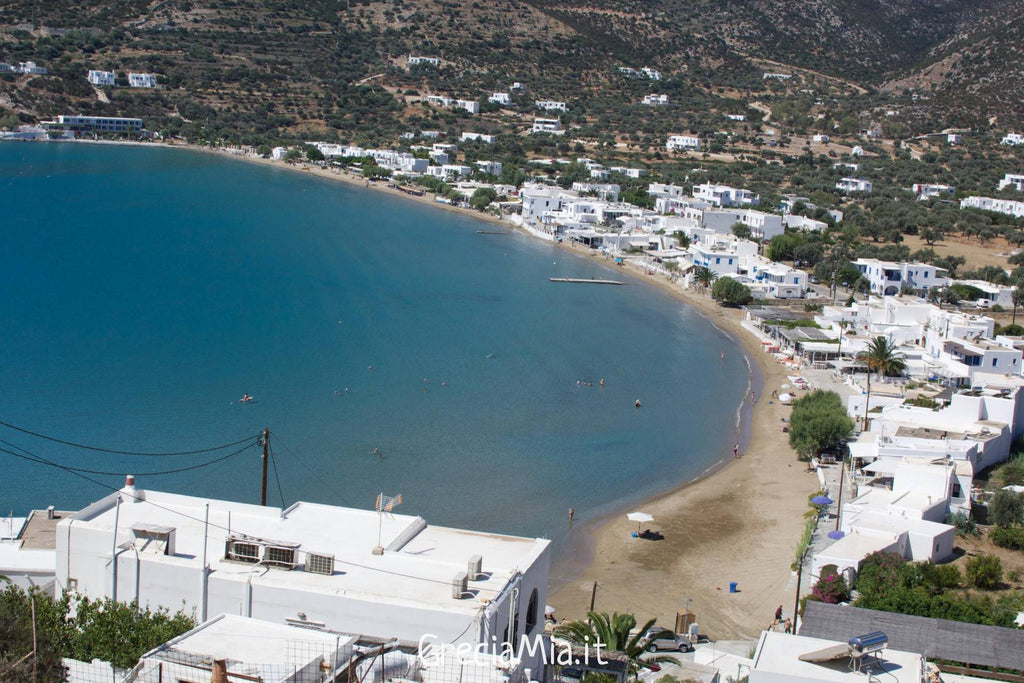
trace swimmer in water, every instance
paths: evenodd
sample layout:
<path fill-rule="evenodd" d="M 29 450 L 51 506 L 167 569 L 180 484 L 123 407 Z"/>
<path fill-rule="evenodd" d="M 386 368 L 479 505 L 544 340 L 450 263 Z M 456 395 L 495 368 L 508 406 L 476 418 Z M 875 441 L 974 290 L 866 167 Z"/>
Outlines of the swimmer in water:
<path fill-rule="evenodd" d="M 641 406 L 641 402 L 640 399 L 636 399 L 635 403 L 635 407 L 638 408 L 642 407 Z"/>

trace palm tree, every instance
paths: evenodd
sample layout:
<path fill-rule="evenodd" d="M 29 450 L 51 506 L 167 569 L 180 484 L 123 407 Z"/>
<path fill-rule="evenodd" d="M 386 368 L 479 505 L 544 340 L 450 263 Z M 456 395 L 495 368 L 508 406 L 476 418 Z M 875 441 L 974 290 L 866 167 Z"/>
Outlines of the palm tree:
<path fill-rule="evenodd" d="M 706 266 L 698 266 L 694 271 L 694 279 L 705 290 L 710 288 L 713 283 L 717 278 L 717 276 L 711 269 Z"/>
<path fill-rule="evenodd" d="M 857 355 L 856 360 L 867 365 L 866 379 L 867 383 L 867 395 L 864 419 L 864 428 L 866 432 L 868 425 L 868 410 L 870 403 L 870 378 L 872 372 L 879 372 L 884 376 L 898 376 L 905 370 L 907 363 L 903 354 L 897 351 L 897 346 L 884 336 L 876 336 L 868 345 L 865 350 Z"/>
<path fill-rule="evenodd" d="M 635 675 L 640 668 L 651 668 L 652 663 L 679 663 L 675 658 L 663 655 L 655 656 L 644 659 L 640 658 L 644 651 L 644 635 L 655 625 L 655 619 L 651 619 L 639 629 L 635 629 L 637 623 L 634 615 L 627 613 L 620 614 L 616 612 L 610 616 L 605 612 L 589 611 L 587 621 L 578 620 L 566 623 L 556 628 L 553 634 L 577 645 L 593 647 L 599 642 L 602 649 L 623 654 L 630 660 L 631 674 Z"/>

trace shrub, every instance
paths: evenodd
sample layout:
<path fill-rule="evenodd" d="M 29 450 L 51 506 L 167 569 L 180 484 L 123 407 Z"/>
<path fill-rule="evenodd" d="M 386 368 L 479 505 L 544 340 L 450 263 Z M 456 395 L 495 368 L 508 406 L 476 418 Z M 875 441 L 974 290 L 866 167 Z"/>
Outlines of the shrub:
<path fill-rule="evenodd" d="M 750 288 L 734 279 L 729 277 L 722 277 L 716 280 L 712 288 L 712 297 L 723 303 L 738 306 L 747 304 L 752 300 L 752 296 Z"/>
<path fill-rule="evenodd" d="M 946 522 L 955 527 L 955 531 L 956 535 L 965 536 L 969 535 L 974 536 L 978 535 L 977 525 L 974 519 L 968 514 L 961 512 L 957 512 L 948 516 Z"/>
<path fill-rule="evenodd" d="M 1001 526 L 996 526 L 989 534 L 990 540 L 997 546 L 1014 550 L 1024 550 L 1024 527 L 1016 526 L 1011 526 L 1007 527 Z"/>
<path fill-rule="evenodd" d="M 983 554 L 971 558 L 967 561 L 965 574 L 968 585 L 982 589 L 989 590 L 997 587 L 1002 580 L 1002 572 L 1001 561 L 997 556 L 989 554 Z"/>
<path fill-rule="evenodd" d="M 1020 494 L 1007 490 L 999 490 L 989 504 L 988 513 L 989 522 L 998 526 L 1009 526 L 1024 522 L 1024 494 Z"/>
<path fill-rule="evenodd" d="M 849 588 L 845 579 L 841 574 L 832 573 L 822 575 L 812 589 L 812 596 L 817 599 L 827 604 L 837 604 L 848 601 L 850 597 Z"/>

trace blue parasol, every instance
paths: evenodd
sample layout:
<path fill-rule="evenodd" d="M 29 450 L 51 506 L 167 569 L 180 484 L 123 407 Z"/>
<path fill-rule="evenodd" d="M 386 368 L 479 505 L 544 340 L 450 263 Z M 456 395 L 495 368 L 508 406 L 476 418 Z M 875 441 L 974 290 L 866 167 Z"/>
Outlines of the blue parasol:
<path fill-rule="evenodd" d="M 845 532 L 838 530 L 834 530 L 829 532 L 828 532 L 827 536 L 832 539 L 837 540 L 842 538 L 845 536 Z"/>
<path fill-rule="evenodd" d="M 833 503 L 832 499 L 825 495 L 819 495 L 811 499 L 811 503 L 817 506 L 827 506 Z"/>

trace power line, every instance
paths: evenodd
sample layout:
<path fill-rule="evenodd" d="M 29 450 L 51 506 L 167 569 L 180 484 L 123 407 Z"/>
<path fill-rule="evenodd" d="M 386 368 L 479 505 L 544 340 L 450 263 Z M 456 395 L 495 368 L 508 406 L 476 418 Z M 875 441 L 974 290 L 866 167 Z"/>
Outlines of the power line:
<path fill-rule="evenodd" d="M 148 457 L 161 457 L 193 455 L 223 450 L 249 441 L 257 437 L 251 436 L 228 444 L 196 450 L 176 452 L 142 452 L 126 451 L 85 445 L 46 435 L 5 422 L 0 421 L 0 425 L 38 438 L 65 445 L 86 450 L 111 454 L 128 455 Z"/>
<path fill-rule="evenodd" d="M 198 523 L 232 533 L 232 529 L 196 516 L 153 502 L 128 491 L 116 487 L 91 477 L 73 468 L 46 459 L 40 456 L 30 457 L 4 449 L 0 450 L 23 459 L 63 470 L 84 480 L 111 491 L 128 497 L 138 502 L 148 504 L 172 514 L 180 516 Z M 450 581 L 436 579 L 398 572 L 335 558 L 335 562 L 374 572 L 437 584 L 451 586 Z M 499 593 L 501 589 L 478 588 L 474 590 L 484 593 Z M 233 533 L 239 533 L 236 528 Z"/>
<path fill-rule="evenodd" d="M 236 456 L 255 445 L 254 441 L 245 445 L 241 448 L 224 456 L 206 462 L 184 467 L 161 471 L 137 472 L 138 476 L 158 476 L 178 473 L 203 468 L 223 461 Z M 0 447 L 0 452 L 9 454 L 22 459 L 44 464 L 56 464 L 35 455 L 23 448 L 15 446 L 4 440 L 0 439 L 0 443 L 15 447 L 22 451 L 25 455 Z M 104 471 L 81 468 L 64 465 L 60 465 L 62 469 L 71 472 L 104 476 L 118 476 L 124 474 L 124 471 Z"/>

